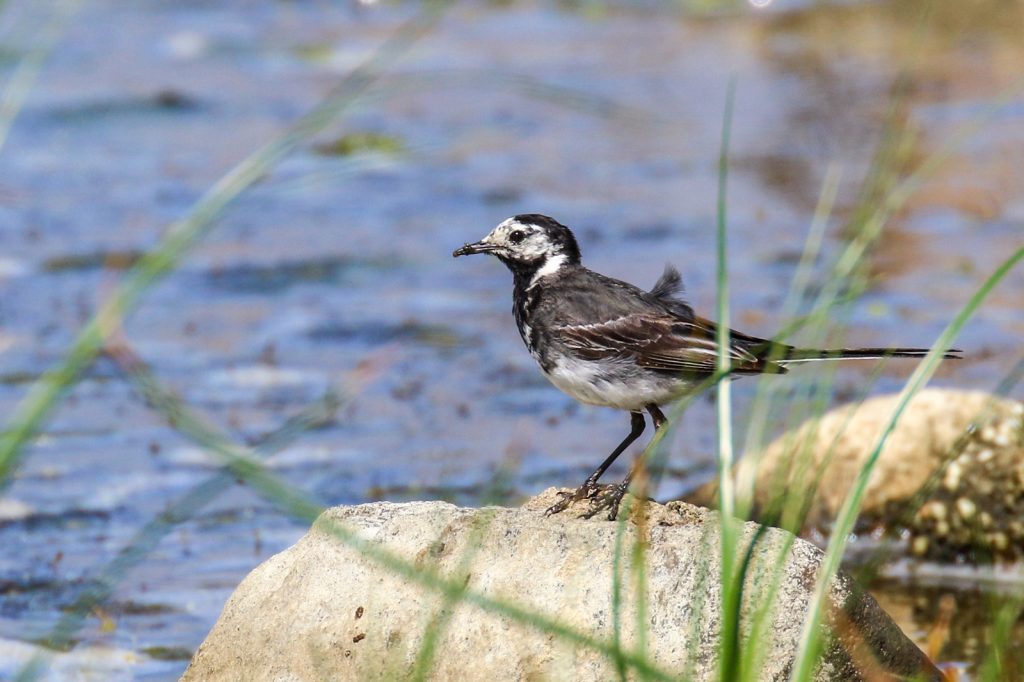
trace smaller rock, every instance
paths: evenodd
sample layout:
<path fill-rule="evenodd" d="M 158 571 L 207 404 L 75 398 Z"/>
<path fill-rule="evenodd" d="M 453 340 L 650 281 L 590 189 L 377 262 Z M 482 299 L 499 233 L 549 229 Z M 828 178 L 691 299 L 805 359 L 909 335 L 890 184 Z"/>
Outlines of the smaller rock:
<path fill-rule="evenodd" d="M 979 392 L 927 389 L 916 396 L 902 415 L 881 453 L 870 478 L 858 522 L 858 531 L 884 529 L 905 537 L 909 554 L 945 561 L 1024 558 L 1024 526 L 1018 520 L 1024 517 L 1024 404 Z M 900 396 L 892 395 L 870 399 L 859 406 L 841 407 L 775 440 L 760 458 L 743 459 L 737 469 L 737 480 L 754 480 L 755 518 L 777 524 L 778 511 L 790 503 L 794 491 L 810 491 L 802 533 L 827 532 L 895 407 Z M 713 482 L 687 497 L 688 501 L 709 506 L 715 504 L 716 486 Z"/>

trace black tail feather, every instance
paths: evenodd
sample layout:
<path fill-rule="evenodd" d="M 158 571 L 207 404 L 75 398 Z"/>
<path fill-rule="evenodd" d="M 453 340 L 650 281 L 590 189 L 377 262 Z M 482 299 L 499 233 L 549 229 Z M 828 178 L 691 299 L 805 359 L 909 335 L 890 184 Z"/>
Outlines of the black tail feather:
<path fill-rule="evenodd" d="M 787 350 L 778 359 L 772 358 L 772 361 L 781 364 L 800 362 L 858 359 L 911 358 L 923 358 L 932 350 L 927 348 L 891 348 L 879 347 L 877 348 L 842 349 L 805 349 L 795 348 Z M 943 354 L 943 359 L 962 359 L 962 349 L 950 349 Z"/>

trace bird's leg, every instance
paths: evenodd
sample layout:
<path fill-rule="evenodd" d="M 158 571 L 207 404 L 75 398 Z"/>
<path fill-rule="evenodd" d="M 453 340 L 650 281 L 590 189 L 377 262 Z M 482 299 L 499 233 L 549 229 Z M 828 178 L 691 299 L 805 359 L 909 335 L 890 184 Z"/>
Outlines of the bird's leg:
<path fill-rule="evenodd" d="M 571 493 L 560 492 L 561 500 L 546 510 L 545 517 L 562 512 L 575 502 L 591 498 L 596 495 L 599 490 L 597 482 L 602 475 L 621 453 L 641 435 L 645 428 L 645 420 L 642 412 L 631 412 L 631 431 L 627 436 L 575 492 Z"/>
<path fill-rule="evenodd" d="M 642 454 L 637 457 L 625 479 L 619 484 L 612 487 L 607 496 L 590 514 L 596 514 L 600 509 L 609 508 L 608 519 L 615 520 L 622 500 L 628 490 L 633 479 L 645 465 L 644 458 Z M 645 407 L 651 416 L 655 429 L 655 435 L 668 421 L 657 405 L 652 404 Z"/>

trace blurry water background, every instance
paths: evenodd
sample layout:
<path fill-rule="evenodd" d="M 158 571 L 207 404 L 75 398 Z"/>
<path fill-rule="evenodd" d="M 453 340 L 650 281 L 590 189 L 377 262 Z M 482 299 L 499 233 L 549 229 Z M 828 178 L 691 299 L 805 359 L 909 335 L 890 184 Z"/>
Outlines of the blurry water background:
<path fill-rule="evenodd" d="M 580 406 L 547 384 L 522 346 L 512 321 L 510 275 L 491 258 L 452 260 L 451 251 L 516 212 L 546 212 L 577 230 L 588 266 L 649 287 L 669 260 L 679 266 L 698 311 L 713 311 L 716 168 L 726 86 L 733 75 L 738 85 L 729 182 L 730 270 L 735 327 L 771 336 L 827 172 L 840 174 L 837 207 L 828 226 L 821 271 L 850 235 L 843 233 L 888 128 L 903 141 L 888 169 L 897 177 L 910 171 L 971 123 L 981 124 L 892 219 L 870 257 L 871 287 L 848 313 L 847 345 L 928 345 L 1001 259 L 1024 240 L 1024 3 L 987 0 L 960 2 L 726 2 L 565 2 L 460 2 L 336 125 L 279 166 L 241 199 L 180 269 L 152 290 L 125 324 L 124 337 L 161 380 L 241 441 L 255 441 L 336 385 L 358 390 L 333 424 L 305 434 L 271 461 L 274 471 L 324 504 L 413 499 L 513 503 L 550 485 L 576 486 L 628 429 L 625 414 Z M 128 267 L 230 167 L 309 109 L 419 7 L 404 3 L 356 4 L 321 1 L 120 2 L 91 0 L 69 17 L 0 150 L 0 414 L 9 415 L 34 380 L 63 356 L 76 332 Z M 138 528 L 215 470 L 217 462 L 151 412 L 106 358 L 97 363 L 58 408 L 0 501 L 0 678 L 11 673 L 62 614 L 97 567 L 110 560 Z M 255 565 L 294 541 L 306 530 L 244 487 L 236 486 L 170 535 L 119 583 L 113 601 L 95 611 L 52 673 L 57 679 L 168 679 L 180 674 L 237 582 Z M 941 369 L 936 384 L 991 390 L 1018 356 L 1024 331 L 1024 275 L 1017 271 L 998 289 L 958 342 L 969 359 Z M 702 398 L 683 418 L 659 497 L 668 498 L 710 477 L 714 465 L 713 403 Z M 0 5 L 0 66 L 6 83 L 45 37 L 55 6 L 16 0 Z M 901 623 L 920 641 L 937 596 L 907 585 L 896 589 Z M 859 395 L 873 366 L 844 366 L 835 382 L 836 402 Z M 914 364 L 891 362 L 871 392 L 897 391 Z M 757 382 L 736 384 L 737 421 L 741 426 Z M 952 657 L 975 657 L 969 628 Z"/>

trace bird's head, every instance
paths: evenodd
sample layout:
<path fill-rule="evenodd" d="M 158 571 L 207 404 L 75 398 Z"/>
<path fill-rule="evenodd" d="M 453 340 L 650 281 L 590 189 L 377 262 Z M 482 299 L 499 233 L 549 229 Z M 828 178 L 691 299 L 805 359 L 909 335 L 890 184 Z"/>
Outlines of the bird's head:
<path fill-rule="evenodd" d="M 576 240 L 569 228 L 549 217 L 538 214 L 521 214 L 505 220 L 478 242 L 467 244 L 453 252 L 454 257 L 473 254 L 486 253 L 494 255 L 515 272 L 533 272 L 544 271 L 546 275 L 555 272 L 564 264 L 580 264 L 580 252 Z"/>

